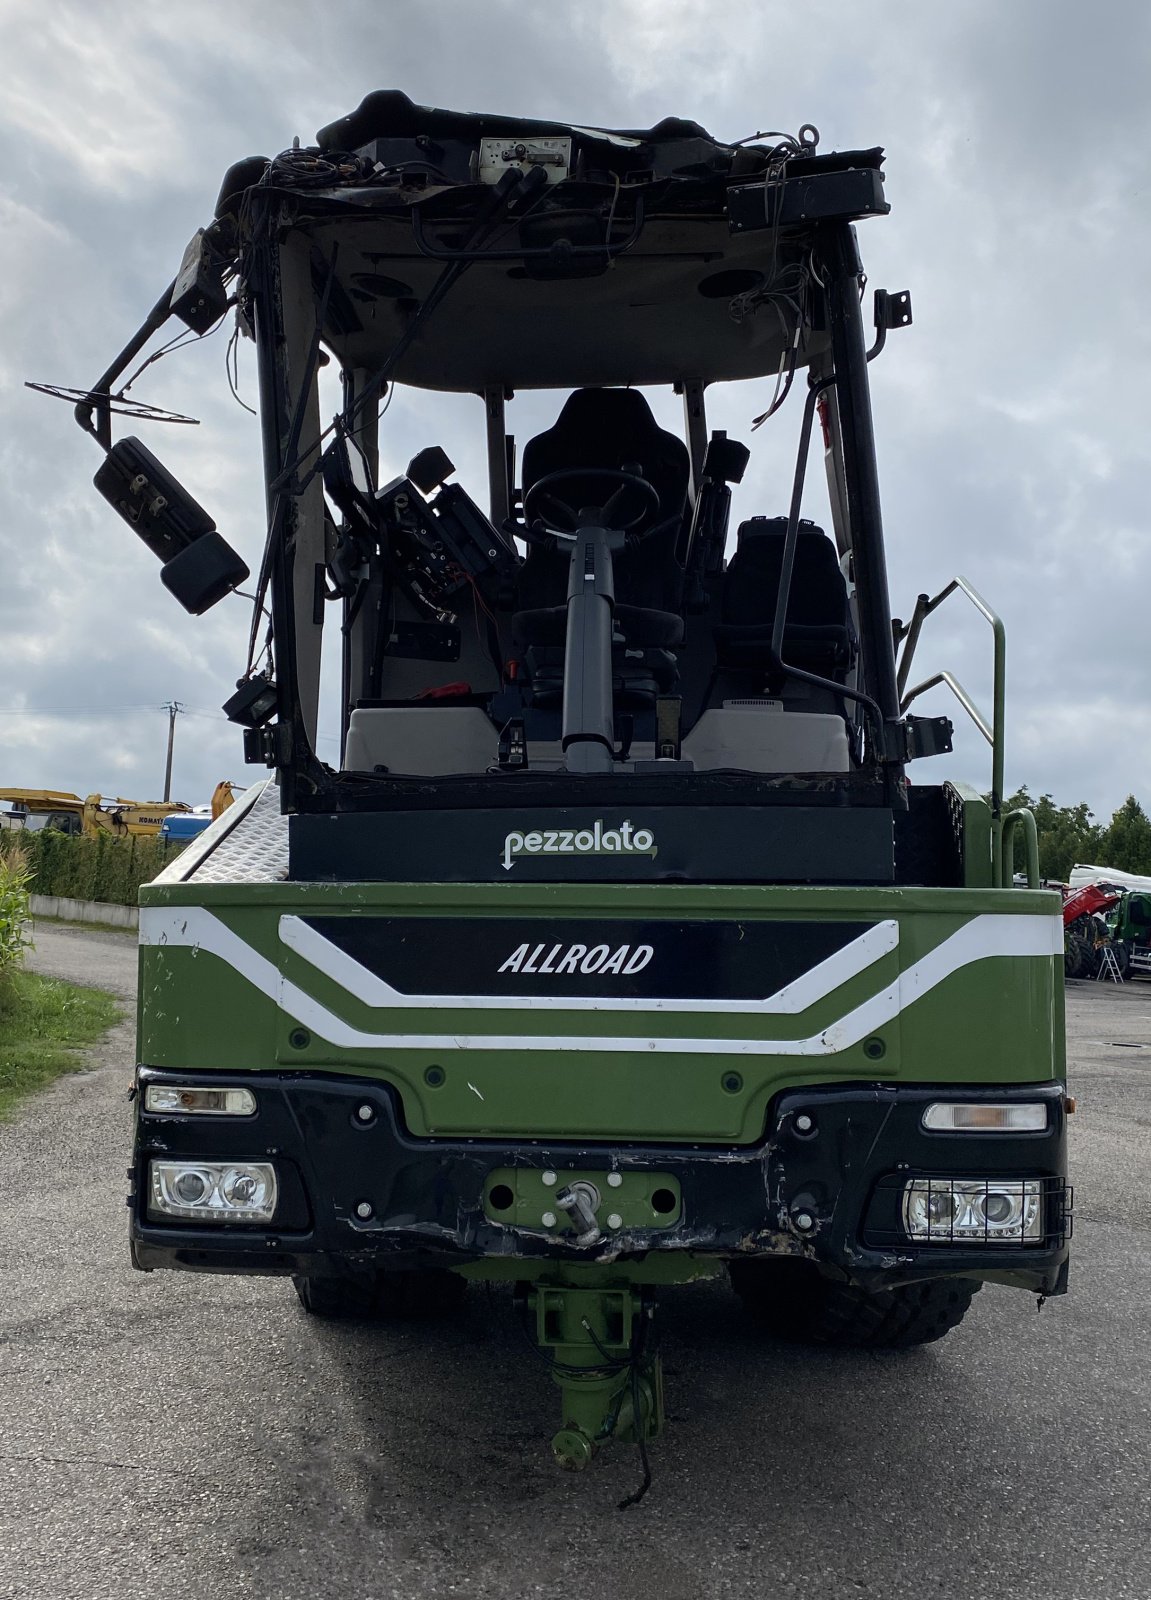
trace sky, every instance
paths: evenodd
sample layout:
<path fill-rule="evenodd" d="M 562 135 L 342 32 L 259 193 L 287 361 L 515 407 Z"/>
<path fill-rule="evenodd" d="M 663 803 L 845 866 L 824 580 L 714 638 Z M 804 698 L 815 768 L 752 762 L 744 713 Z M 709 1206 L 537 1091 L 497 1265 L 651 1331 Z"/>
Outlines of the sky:
<path fill-rule="evenodd" d="M 1107 0 L 1090 9 L 1061 0 L 812 1 L 801 7 L 727 0 L 583 0 L 576 6 L 525 6 L 517 0 L 196 0 L 54 0 L 47 6 L 0 0 L 0 127 L 6 155 L 0 174 L 0 785 L 157 798 L 162 790 L 169 701 L 178 701 L 173 795 L 203 804 L 221 777 L 247 783 L 239 733 L 218 711 L 243 669 L 250 607 L 236 597 L 193 619 L 159 585 L 159 565 L 90 486 L 100 456 L 60 402 L 24 388 L 26 379 L 83 387 L 105 369 L 172 277 L 191 233 L 210 219 L 223 171 L 246 154 L 273 154 L 351 110 L 374 88 L 401 88 L 418 103 L 618 127 L 649 126 L 668 114 L 695 119 L 721 140 L 814 122 L 824 150 L 884 145 L 891 216 L 859 226 L 870 285 L 912 291 L 914 320 L 870 367 L 893 606 L 898 615 L 961 572 L 1005 618 L 1008 642 L 1007 785 L 1087 804 L 1104 819 L 1132 791 L 1151 808 L 1151 698 L 1146 691 L 1151 591 L 1151 93 L 1151 7 Z M 134 425 L 254 567 L 264 538 L 258 426 L 227 392 L 224 331 L 151 367 L 132 392 L 201 421 L 198 427 Z M 483 488 L 481 403 L 399 390 L 386 422 L 385 462 L 443 442 L 478 498 Z M 976 612 L 955 596 L 926 625 L 913 677 L 949 667 L 979 703 L 990 706 L 991 633 Z M 736 518 L 785 511 L 801 401 L 796 397 L 753 439 L 753 461 L 735 502 Z M 991 753 L 955 706 L 956 752 L 913 767 L 918 782 L 953 776 L 988 788 Z M 755 383 L 711 391 L 708 422 L 742 438 L 769 396 Z M 554 397 L 517 402 L 511 424 L 522 439 L 554 420 Z M 240 352 L 239 393 L 254 403 L 252 346 Z M 916 709 L 949 713 L 946 691 L 934 691 Z"/>

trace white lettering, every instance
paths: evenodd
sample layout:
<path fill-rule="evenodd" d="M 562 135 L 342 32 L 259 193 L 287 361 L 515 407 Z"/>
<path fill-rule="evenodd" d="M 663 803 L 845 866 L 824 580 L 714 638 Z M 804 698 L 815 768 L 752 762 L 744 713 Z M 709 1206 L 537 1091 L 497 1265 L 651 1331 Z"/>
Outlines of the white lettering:
<path fill-rule="evenodd" d="M 609 954 L 609 947 L 605 944 L 599 944 L 588 951 L 581 964 L 580 971 L 588 974 L 597 972 L 603 964 Z"/>
<path fill-rule="evenodd" d="M 523 854 L 607 854 L 638 853 L 656 856 L 655 836 L 651 829 L 635 829 L 630 820 L 625 819 L 617 827 L 605 828 L 601 817 L 591 827 L 580 830 L 513 831 L 506 834 L 503 846 L 502 863 L 505 870 L 510 870 L 516 857 Z"/>
<path fill-rule="evenodd" d="M 638 945 L 623 970 L 626 975 L 634 974 L 644 969 L 652 959 L 655 950 L 649 945 Z"/>
<path fill-rule="evenodd" d="M 525 943 L 518 946 L 497 970 L 501 973 L 507 971 L 518 972 L 520 968 L 529 946 Z"/>
<path fill-rule="evenodd" d="M 580 942 L 566 947 L 558 943 L 550 945 L 521 943 L 507 956 L 497 970 L 501 974 L 507 972 L 538 975 L 574 975 L 578 973 L 608 975 L 632 975 L 645 969 L 654 956 L 654 947 L 649 944 L 636 945 L 623 944 L 612 950 L 605 942 L 589 948 Z"/>
<path fill-rule="evenodd" d="M 585 954 L 587 949 L 585 945 L 576 943 L 572 945 L 564 955 L 555 970 L 557 974 L 564 973 L 574 973 L 580 960 Z"/>

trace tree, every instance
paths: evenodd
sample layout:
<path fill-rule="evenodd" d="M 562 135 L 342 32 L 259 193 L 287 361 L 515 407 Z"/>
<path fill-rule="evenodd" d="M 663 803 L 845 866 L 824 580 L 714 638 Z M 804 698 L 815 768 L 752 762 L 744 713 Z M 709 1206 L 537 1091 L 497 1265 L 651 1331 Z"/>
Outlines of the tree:
<path fill-rule="evenodd" d="M 1116 811 L 1100 842 L 1100 864 L 1131 873 L 1151 876 L 1151 821 L 1136 798 L 1130 795 Z"/>
<path fill-rule="evenodd" d="M 1034 812 L 1038 836 L 1040 877 L 1066 882 L 1073 866 L 1078 862 L 1095 862 L 1100 859 L 1104 830 L 1092 820 L 1093 814 L 1086 804 L 1058 807 L 1049 793 L 1034 800 L 1025 787 L 1004 801 L 1004 813 L 1017 808 L 1029 808 Z M 1023 870 L 1025 866 L 1022 837 L 1017 835 L 1015 870 Z M 1120 866 L 1119 862 L 1108 859 L 1107 865 Z"/>

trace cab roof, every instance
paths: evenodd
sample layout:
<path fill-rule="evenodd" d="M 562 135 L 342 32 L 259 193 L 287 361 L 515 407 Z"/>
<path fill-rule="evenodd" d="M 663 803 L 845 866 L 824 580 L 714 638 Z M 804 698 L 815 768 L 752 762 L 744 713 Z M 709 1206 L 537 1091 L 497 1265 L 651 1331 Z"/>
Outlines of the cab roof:
<path fill-rule="evenodd" d="M 618 130 L 416 106 L 403 93 L 382 90 L 319 132 L 315 147 L 242 163 L 227 175 L 218 209 L 219 226 L 232 226 L 241 255 L 264 198 L 273 202 L 281 231 L 304 230 L 311 244 L 313 291 L 325 310 L 324 338 L 345 367 L 373 370 L 387 361 L 418 315 L 421 323 L 389 374 L 398 382 L 456 392 L 756 378 L 777 371 L 799 335 L 799 365 L 827 348 L 821 297 L 809 266 L 821 224 L 885 212 L 881 150 L 818 154 L 813 129 L 770 143 L 723 144 L 693 122 L 669 118 L 649 129 Z M 434 312 L 419 316 L 433 290 L 442 298 Z"/>

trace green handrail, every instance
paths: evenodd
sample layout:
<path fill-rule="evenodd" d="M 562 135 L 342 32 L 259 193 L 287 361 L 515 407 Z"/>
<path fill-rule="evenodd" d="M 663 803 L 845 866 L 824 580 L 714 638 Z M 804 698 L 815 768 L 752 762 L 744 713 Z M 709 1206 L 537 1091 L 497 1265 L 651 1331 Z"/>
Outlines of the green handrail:
<path fill-rule="evenodd" d="M 1014 846 L 1016 829 L 1022 827 L 1024 832 L 1028 887 L 1034 889 L 1040 886 L 1037 825 L 1032 811 L 1026 807 L 1011 810 L 1003 819 L 1002 836 L 1002 871 L 1001 882 L 1003 887 L 1011 887 L 1013 883 Z"/>
<path fill-rule="evenodd" d="M 949 689 L 991 746 L 992 762 L 991 812 L 992 882 L 1002 883 L 1003 839 L 1002 807 L 1004 776 L 1005 653 L 1005 630 L 1001 619 L 967 580 L 958 574 L 935 597 L 919 594 L 909 623 L 897 627 L 896 641 L 905 640 L 897 671 L 897 685 L 901 698 L 901 710 L 905 712 L 913 701 L 928 690 L 943 683 Z M 955 591 L 963 593 L 992 627 L 994 642 L 993 680 L 993 711 L 990 724 L 951 672 L 941 672 L 908 690 L 906 684 L 912 659 L 924 620 Z M 1037 865 L 1034 879 L 1038 882 Z"/>

